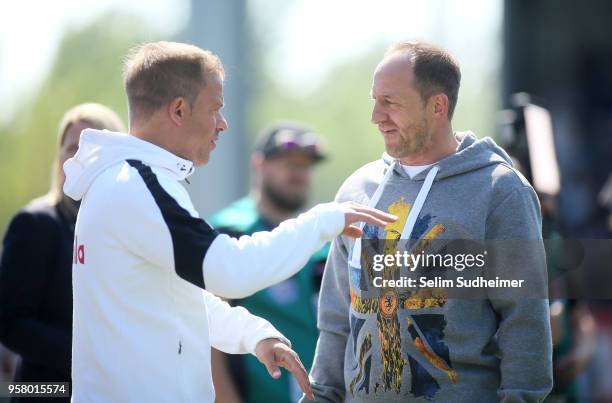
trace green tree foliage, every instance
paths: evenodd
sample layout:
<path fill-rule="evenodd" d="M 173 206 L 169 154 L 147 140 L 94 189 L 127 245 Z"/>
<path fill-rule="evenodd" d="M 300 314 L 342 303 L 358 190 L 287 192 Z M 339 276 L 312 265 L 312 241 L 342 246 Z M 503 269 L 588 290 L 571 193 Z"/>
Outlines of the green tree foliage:
<path fill-rule="evenodd" d="M 82 29 L 66 33 L 58 49 L 53 66 L 43 83 L 30 98 L 25 100 L 23 105 L 14 118 L 0 129 L 0 182 L 2 186 L 0 193 L 0 228 L 5 228 L 11 216 L 31 199 L 46 193 L 50 185 L 52 162 L 56 154 L 57 127 L 64 112 L 76 104 L 83 102 L 99 102 L 112 108 L 125 120 L 127 116 L 126 102 L 121 84 L 121 63 L 127 49 L 144 40 L 157 39 L 144 36 L 147 30 L 141 22 L 132 18 L 114 14 L 107 14 Z"/>

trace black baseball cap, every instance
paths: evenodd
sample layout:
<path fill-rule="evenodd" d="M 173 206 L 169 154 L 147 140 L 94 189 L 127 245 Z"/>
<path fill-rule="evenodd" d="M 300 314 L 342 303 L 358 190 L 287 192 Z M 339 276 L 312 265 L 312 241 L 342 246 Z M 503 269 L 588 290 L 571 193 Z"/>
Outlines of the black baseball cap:
<path fill-rule="evenodd" d="M 259 136 L 255 144 L 255 151 L 261 153 L 266 159 L 271 158 L 289 153 L 299 152 L 311 156 L 314 162 L 320 162 L 326 158 L 322 141 L 319 135 L 309 128 L 298 123 L 290 122 L 284 122 L 269 127 L 263 130 Z"/>

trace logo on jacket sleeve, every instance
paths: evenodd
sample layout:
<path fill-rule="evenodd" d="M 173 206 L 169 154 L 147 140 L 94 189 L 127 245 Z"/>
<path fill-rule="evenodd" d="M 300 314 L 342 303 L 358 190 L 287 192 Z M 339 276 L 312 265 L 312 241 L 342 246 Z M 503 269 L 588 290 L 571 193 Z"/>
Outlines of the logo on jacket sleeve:
<path fill-rule="evenodd" d="M 75 236 L 73 250 L 73 264 L 85 264 L 85 245 L 83 244 L 79 244 L 78 242 L 78 238 L 79 237 Z"/>

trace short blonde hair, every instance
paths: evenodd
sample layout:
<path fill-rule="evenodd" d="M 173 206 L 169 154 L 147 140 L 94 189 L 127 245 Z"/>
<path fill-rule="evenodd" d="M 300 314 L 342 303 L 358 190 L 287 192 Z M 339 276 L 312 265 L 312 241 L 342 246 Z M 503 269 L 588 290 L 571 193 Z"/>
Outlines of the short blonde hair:
<path fill-rule="evenodd" d="M 119 116 L 111 109 L 103 105 L 96 103 L 83 103 L 75 106 L 68 110 L 61 119 L 59 126 L 56 147 L 56 156 L 53 164 L 51 186 L 48 196 L 53 203 L 59 202 L 63 196 L 62 186 L 63 168 L 60 163 L 60 150 L 65 140 L 66 133 L 71 126 L 78 123 L 86 123 L 90 128 L 99 129 L 105 129 L 117 132 L 126 132 L 125 125 Z"/>
<path fill-rule="evenodd" d="M 198 94 L 206 84 L 207 77 L 216 73 L 222 80 L 225 74 L 220 58 L 213 53 L 193 45 L 175 42 L 160 41 L 139 45 L 131 50 L 125 60 L 123 74 L 124 85 L 128 100 L 130 120 L 148 117 L 161 107 L 177 97 L 185 97 L 192 106 Z"/>

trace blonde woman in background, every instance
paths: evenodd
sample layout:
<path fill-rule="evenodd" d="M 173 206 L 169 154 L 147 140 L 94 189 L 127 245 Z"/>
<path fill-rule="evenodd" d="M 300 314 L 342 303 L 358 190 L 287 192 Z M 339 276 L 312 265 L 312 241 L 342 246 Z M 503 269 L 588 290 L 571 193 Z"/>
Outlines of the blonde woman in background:
<path fill-rule="evenodd" d="M 63 194 L 62 187 L 65 179 L 62 167 L 64 162 L 73 156 L 77 150 L 81 131 L 86 128 L 105 129 L 121 132 L 125 131 L 124 125 L 115 112 L 105 106 L 94 103 L 84 103 L 76 106 L 66 112 L 59 126 L 56 158 L 53 165 L 51 189 L 48 194 L 31 202 L 13 217 L 5 234 L 0 262 L 0 342 L 20 356 L 14 379 L 18 382 L 70 382 L 71 372 L 72 304 L 72 272 L 74 228 L 79 204 Z M 27 402 L 34 398 L 21 398 L 20 402 Z"/>

